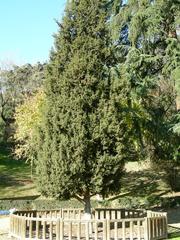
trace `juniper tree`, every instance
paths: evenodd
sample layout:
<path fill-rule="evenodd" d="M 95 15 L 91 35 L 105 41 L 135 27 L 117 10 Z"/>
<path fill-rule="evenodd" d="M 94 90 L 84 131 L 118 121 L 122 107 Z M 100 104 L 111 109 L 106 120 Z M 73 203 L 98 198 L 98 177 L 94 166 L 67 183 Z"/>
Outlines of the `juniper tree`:
<path fill-rule="evenodd" d="M 128 156 L 129 150 L 131 145 L 130 141 L 127 121 L 121 112 L 125 101 L 118 93 L 118 84 L 112 80 L 111 73 L 111 69 L 116 63 L 108 27 L 110 19 L 107 9 L 108 0 L 72 0 L 67 5 L 64 17 L 61 23 L 58 22 L 59 30 L 55 37 L 55 46 L 51 53 L 47 71 L 47 78 L 45 88 L 46 105 L 44 108 L 42 124 L 39 135 L 39 142 L 37 162 L 37 169 L 38 185 L 42 194 L 57 198 L 66 198 L 75 197 L 84 203 L 86 212 L 90 212 L 90 197 L 96 194 L 100 194 L 105 197 L 113 193 L 119 192 L 124 164 Z"/>

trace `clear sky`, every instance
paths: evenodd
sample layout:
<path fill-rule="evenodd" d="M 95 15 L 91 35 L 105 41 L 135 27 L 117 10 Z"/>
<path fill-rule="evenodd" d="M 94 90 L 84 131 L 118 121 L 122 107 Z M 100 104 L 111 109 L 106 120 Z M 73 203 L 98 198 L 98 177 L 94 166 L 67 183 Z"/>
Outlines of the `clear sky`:
<path fill-rule="evenodd" d="M 66 0 L 0 0 L 0 61 L 5 61 L 9 60 L 17 64 L 31 63 L 35 63 L 38 61 L 43 62 L 48 60 L 49 52 L 53 44 L 54 40 L 52 34 L 57 32 L 57 25 L 54 19 L 60 20 L 63 14 Z"/>

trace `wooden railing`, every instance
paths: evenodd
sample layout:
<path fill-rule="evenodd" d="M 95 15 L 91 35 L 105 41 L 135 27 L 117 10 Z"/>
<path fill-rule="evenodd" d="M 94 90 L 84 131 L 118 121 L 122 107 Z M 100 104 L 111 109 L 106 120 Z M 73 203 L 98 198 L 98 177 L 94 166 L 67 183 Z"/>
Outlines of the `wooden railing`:
<path fill-rule="evenodd" d="M 97 219 L 119 219 L 130 218 L 134 218 L 145 217 L 147 215 L 146 211 L 140 210 L 130 210 L 124 209 L 108 208 L 110 209 L 104 208 L 96 208 L 94 211 L 94 218 Z"/>
<path fill-rule="evenodd" d="M 132 218 L 145 217 L 147 214 L 147 212 L 143 210 L 129 210 L 125 209 L 107 208 L 95 208 L 92 212 L 92 218 L 95 219 L 113 219 Z M 84 210 L 82 209 L 75 209 L 71 208 L 73 209 L 64 209 L 54 210 L 32 211 L 18 211 L 18 215 L 20 216 L 33 217 L 43 217 L 47 218 L 48 217 L 53 218 L 51 217 L 58 218 L 56 217 L 67 219 L 80 219 L 84 218 Z"/>
<path fill-rule="evenodd" d="M 127 240 L 135 240 L 133 239 L 142 240 L 152 240 L 167 238 L 167 217 L 165 213 L 156 213 L 158 216 L 154 216 L 155 213 L 151 212 L 147 212 L 150 216 L 145 216 L 145 211 L 138 211 L 119 209 L 107 209 L 107 213 L 104 209 L 94 209 L 94 217 L 90 220 L 84 220 L 82 217 L 83 210 L 79 209 L 62 209 L 55 211 L 37 211 L 18 212 L 10 216 L 10 235 L 18 239 L 22 239 L 30 240 L 34 239 L 39 240 L 45 239 L 56 240 L 62 240 L 66 239 L 71 240 L 101 240 L 120 240 L 118 239 Z M 129 214 L 132 218 L 128 218 Z M 70 217 L 74 215 L 74 219 Z"/>
<path fill-rule="evenodd" d="M 84 210 L 82 209 L 74 208 L 70 208 L 72 209 L 64 209 L 52 210 L 48 210 L 34 211 L 36 210 L 28 211 L 18 211 L 18 215 L 21 216 L 43 218 L 56 218 L 73 219 L 80 219 L 82 218 L 84 214 Z"/>

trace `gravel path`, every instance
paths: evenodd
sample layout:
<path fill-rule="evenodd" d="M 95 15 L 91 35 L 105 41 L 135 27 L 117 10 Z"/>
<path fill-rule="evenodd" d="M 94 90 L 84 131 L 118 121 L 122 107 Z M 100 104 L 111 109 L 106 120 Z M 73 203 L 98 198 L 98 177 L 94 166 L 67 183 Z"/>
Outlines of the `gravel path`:
<path fill-rule="evenodd" d="M 8 238 L 9 224 L 9 217 L 0 217 L 0 240 L 7 240 Z"/>

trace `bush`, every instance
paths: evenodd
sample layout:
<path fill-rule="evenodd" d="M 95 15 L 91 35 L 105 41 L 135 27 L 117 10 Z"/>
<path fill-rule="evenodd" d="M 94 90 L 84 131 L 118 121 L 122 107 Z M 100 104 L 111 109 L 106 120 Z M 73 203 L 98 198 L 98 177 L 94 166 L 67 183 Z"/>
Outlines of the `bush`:
<path fill-rule="evenodd" d="M 147 209 L 155 207 L 159 207 L 163 206 L 163 203 L 164 199 L 158 196 L 154 195 L 151 195 L 144 198 L 138 197 L 132 197 L 130 196 L 122 198 L 119 199 L 119 206 L 120 208 L 133 209 Z"/>
<path fill-rule="evenodd" d="M 13 208 L 15 208 L 19 210 L 32 210 L 32 209 L 36 210 L 40 210 L 64 208 L 81 208 L 84 206 L 79 202 L 75 200 L 64 201 L 52 200 L 0 200 L 0 209 L 3 210 L 7 210 Z"/>
<path fill-rule="evenodd" d="M 153 195 L 149 195 L 151 196 L 147 196 L 144 200 L 144 203 L 143 204 L 144 208 L 161 207 L 162 203 L 162 198 L 158 197 L 160 196 Z"/>
<path fill-rule="evenodd" d="M 30 208 L 30 204 L 29 202 L 31 201 L 27 200 L 0 200 L 0 210 L 8 210 L 12 208 L 14 208 L 22 210 L 26 210 L 30 209 L 29 206 Z"/>
<path fill-rule="evenodd" d="M 178 195 L 177 197 L 173 197 L 163 198 L 162 201 L 162 207 L 168 209 L 166 208 L 170 208 L 179 207 L 180 205 L 180 198 Z"/>
<path fill-rule="evenodd" d="M 166 174 L 164 176 L 165 182 L 170 186 L 171 190 L 176 192 L 180 191 L 180 167 L 174 166 L 172 167 L 167 169 Z"/>
<path fill-rule="evenodd" d="M 119 206 L 120 208 L 133 209 L 140 209 L 141 207 L 141 198 L 137 197 L 129 197 L 131 196 L 127 197 L 121 198 L 119 200 Z"/>

